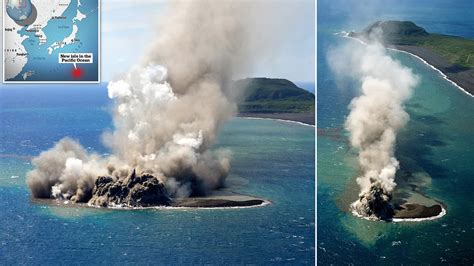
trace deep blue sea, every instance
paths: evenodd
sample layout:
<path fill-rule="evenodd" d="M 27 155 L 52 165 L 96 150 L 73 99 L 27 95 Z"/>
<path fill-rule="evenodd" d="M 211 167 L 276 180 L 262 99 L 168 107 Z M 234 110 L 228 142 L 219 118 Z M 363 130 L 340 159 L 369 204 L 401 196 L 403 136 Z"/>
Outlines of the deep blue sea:
<path fill-rule="evenodd" d="M 150 264 L 167 265 L 186 264 L 190 265 L 213 264 L 313 264 L 315 259 L 314 176 L 315 128 L 292 123 L 260 120 L 235 119 L 227 123 L 221 131 L 215 148 L 224 147 L 232 151 L 232 168 L 227 185 L 234 191 L 271 200 L 271 205 L 256 208 L 234 209 L 107 210 L 72 207 L 68 208 L 32 203 L 25 181 L 25 173 L 32 168 L 30 158 L 49 148 L 62 137 L 70 136 L 80 141 L 84 147 L 101 153 L 108 151 L 101 145 L 101 131 L 111 127 L 110 104 L 104 84 L 98 85 L 43 85 L 39 86 L 9 85 L 0 87 L 0 264 L 34 264 L 39 265 L 62 264 Z"/>
<path fill-rule="evenodd" d="M 448 214 L 437 220 L 420 222 L 390 223 L 363 220 L 343 211 L 344 205 L 357 199 L 349 197 L 348 191 L 359 189 L 353 178 L 358 175 L 357 162 L 357 152 L 348 147 L 348 134 L 342 127 L 348 112 L 348 103 L 359 94 L 357 81 L 351 80 L 338 81 L 328 67 L 327 53 L 330 48 L 352 40 L 335 36 L 336 32 L 362 29 L 370 23 L 379 20 L 411 20 L 423 27 L 428 31 L 474 38 L 474 1 L 332 1 L 318 1 L 317 66 L 318 155 L 317 168 L 318 193 L 317 198 L 317 261 L 322 265 L 342 265 L 346 264 L 361 265 L 408 265 L 431 264 L 472 265 L 474 261 L 474 210 L 472 206 L 474 187 L 474 98 L 467 95 L 442 78 L 440 74 L 410 55 L 393 51 L 388 53 L 404 65 L 411 68 L 422 79 L 406 106 L 411 118 L 405 129 L 398 136 L 396 155 L 401 164 L 401 169 L 408 170 L 420 178 L 413 181 L 422 194 L 445 203 Z"/>

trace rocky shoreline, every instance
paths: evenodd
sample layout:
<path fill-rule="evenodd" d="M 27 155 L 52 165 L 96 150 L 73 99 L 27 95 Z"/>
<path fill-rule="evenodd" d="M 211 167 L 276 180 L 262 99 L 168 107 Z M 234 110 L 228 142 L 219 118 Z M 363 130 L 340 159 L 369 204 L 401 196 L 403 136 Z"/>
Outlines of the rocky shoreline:
<path fill-rule="evenodd" d="M 50 198 L 51 199 L 32 198 L 32 203 L 50 205 L 60 207 L 67 207 L 72 208 L 77 207 L 105 209 L 129 210 L 139 209 L 184 208 L 198 209 L 202 208 L 206 209 L 219 208 L 246 208 L 264 206 L 270 204 L 270 202 L 266 200 L 249 196 L 233 194 L 233 195 L 213 197 L 214 196 L 206 197 L 198 197 L 178 199 L 166 205 L 158 205 L 140 206 L 132 207 L 134 206 L 113 205 L 101 206 L 84 203 L 74 203 L 70 201 L 59 200 Z"/>
<path fill-rule="evenodd" d="M 33 202 L 55 204 L 59 206 L 79 206 L 100 208 L 125 209 L 140 209 L 170 207 L 199 208 L 217 208 L 240 207 L 249 207 L 267 205 L 269 202 L 263 199 L 236 193 L 225 188 L 218 189 L 211 192 L 205 196 L 196 196 L 180 198 L 172 198 L 168 193 L 165 184 L 153 175 L 145 173 L 137 174 L 134 170 L 131 174 L 124 178 L 120 178 L 109 176 L 99 176 L 95 181 L 94 189 L 88 195 L 84 201 L 79 201 L 69 198 L 61 197 L 39 198 L 33 198 Z"/>

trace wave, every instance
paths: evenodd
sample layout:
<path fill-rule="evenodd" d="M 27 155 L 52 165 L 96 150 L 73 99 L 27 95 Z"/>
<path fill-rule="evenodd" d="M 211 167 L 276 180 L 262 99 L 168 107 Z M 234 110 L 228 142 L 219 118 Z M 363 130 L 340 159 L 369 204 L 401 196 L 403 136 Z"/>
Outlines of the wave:
<path fill-rule="evenodd" d="M 459 89 L 463 92 L 471 97 L 474 97 L 474 95 L 470 93 L 455 82 L 453 80 L 449 79 L 449 77 L 440 70 L 435 67 L 422 58 L 416 55 L 406 51 L 397 49 L 395 48 L 386 48 L 390 50 L 391 50 L 408 54 L 420 60 L 425 64 L 436 71 L 439 72 L 442 77 L 453 85 Z"/>
<path fill-rule="evenodd" d="M 197 207 L 175 206 L 162 206 L 140 207 L 131 207 L 120 205 L 114 205 L 106 207 L 95 206 L 95 205 L 90 204 L 86 204 L 87 208 L 88 207 L 99 209 L 125 210 L 189 210 L 200 209 L 204 210 L 209 209 L 215 210 L 213 209 L 243 209 L 261 207 L 266 206 L 271 204 L 271 202 L 266 200 L 262 200 L 262 203 L 257 205 L 245 206 L 240 206 L 218 207 Z M 67 204 L 69 203 L 64 203 Z"/>
<path fill-rule="evenodd" d="M 429 63 L 421 57 L 409 52 L 402 50 L 394 48 L 390 48 L 386 47 L 386 49 L 404 53 L 408 54 L 418 59 L 431 68 L 439 73 L 442 77 L 442 78 L 446 80 L 454 86 L 459 89 L 464 93 L 470 96 L 470 97 L 474 97 L 474 95 L 470 93 L 454 81 L 450 79 L 447 75 L 437 68 Z M 361 44 L 368 45 L 367 43 L 357 38 L 349 36 L 349 33 L 345 31 L 341 31 L 343 32 L 335 33 L 335 34 L 342 37 L 351 39 L 360 42 Z"/>
<path fill-rule="evenodd" d="M 433 220 L 438 219 L 446 215 L 447 213 L 445 209 L 441 206 L 441 211 L 438 215 L 430 217 L 422 218 L 393 218 L 392 221 L 395 222 L 399 223 L 400 222 L 419 222 Z"/>
<path fill-rule="evenodd" d="M 268 118 L 250 117 L 238 117 L 241 118 L 245 119 L 262 120 L 270 120 L 282 122 L 295 123 L 301 125 L 315 128 L 315 125 L 313 125 L 297 121 L 282 119 L 272 118 Z"/>
<path fill-rule="evenodd" d="M 393 218 L 389 221 L 398 223 L 403 222 L 420 222 L 434 220 L 438 219 L 446 215 L 447 214 L 446 209 L 441 206 L 441 211 L 438 215 L 430 217 L 420 218 Z M 354 210 L 352 210 L 352 214 L 357 217 L 360 218 L 371 221 L 384 221 L 374 217 L 369 217 L 363 216 L 358 213 Z"/>

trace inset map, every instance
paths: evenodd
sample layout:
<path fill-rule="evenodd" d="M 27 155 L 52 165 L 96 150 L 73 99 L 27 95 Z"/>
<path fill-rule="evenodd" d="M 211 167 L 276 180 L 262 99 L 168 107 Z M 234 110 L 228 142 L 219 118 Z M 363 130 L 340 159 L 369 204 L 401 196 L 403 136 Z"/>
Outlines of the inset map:
<path fill-rule="evenodd" d="M 4 36 L 3 55 L 4 62 L 3 69 L 3 81 L 8 83 L 23 82 L 100 82 L 100 0 L 5 0 L 3 19 Z"/>

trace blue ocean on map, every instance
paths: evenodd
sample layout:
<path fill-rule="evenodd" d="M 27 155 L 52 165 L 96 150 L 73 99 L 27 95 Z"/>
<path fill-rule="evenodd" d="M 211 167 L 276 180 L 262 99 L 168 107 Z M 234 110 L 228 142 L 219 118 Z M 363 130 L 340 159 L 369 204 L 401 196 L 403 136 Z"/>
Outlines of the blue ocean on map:
<path fill-rule="evenodd" d="M 328 50 L 335 46 L 354 41 L 334 34 L 343 31 L 360 30 L 376 20 L 410 20 L 430 32 L 474 38 L 474 17 L 472 13 L 474 6 L 472 1 L 456 1 L 456 6 L 449 1 L 391 1 L 390 8 L 375 4 L 373 11 L 370 4 L 361 6 L 359 1 L 348 1 L 340 2 L 325 0 L 318 1 L 317 104 L 318 131 L 317 174 L 318 189 L 317 200 L 317 261 L 323 265 L 365 265 L 369 264 L 392 265 L 438 265 L 444 263 L 452 265 L 472 265 L 474 261 L 474 213 L 472 207 L 472 194 L 474 190 L 474 180 L 472 175 L 474 156 L 474 98 L 454 86 L 434 70 L 418 59 L 404 53 L 390 50 L 389 55 L 413 70 L 421 79 L 412 98 L 405 104 L 411 120 L 398 136 L 396 155 L 403 168 L 408 166 L 426 173 L 426 179 L 417 180 L 419 192 L 444 204 L 448 213 L 440 219 L 420 222 L 378 222 L 363 220 L 343 210 L 347 204 L 357 199 L 349 197 L 348 191 L 359 189 L 354 179 L 358 174 L 357 152 L 349 147 L 348 134 L 343 125 L 349 111 L 348 106 L 352 99 L 360 94 L 357 82 L 342 82 L 336 79 L 328 64 Z M 357 16 L 358 12 L 365 16 Z"/>
<path fill-rule="evenodd" d="M 104 130 L 111 128 L 111 104 L 107 96 L 106 84 L 58 85 L 9 85 L 0 86 L 0 227 L 0 264 L 125 264 L 191 265 L 214 264 L 225 264 L 231 261 L 236 264 L 313 264 L 315 256 L 315 208 L 314 178 L 315 128 L 294 123 L 237 118 L 228 122 L 221 131 L 215 148 L 228 148 L 232 153 L 232 169 L 226 185 L 235 192 L 265 198 L 272 202 L 270 205 L 251 208 L 215 209 L 108 210 L 78 207 L 60 207 L 32 202 L 25 180 L 25 173 L 32 168 L 30 158 L 53 146 L 55 142 L 66 136 L 79 140 L 84 147 L 102 154 L 109 152 L 102 144 L 101 135 Z"/>
<path fill-rule="evenodd" d="M 26 50 L 28 60 L 26 64 L 18 75 L 7 81 L 99 81 L 99 31 L 100 27 L 99 16 L 99 8 L 98 1 L 88 1 L 70 0 L 70 4 L 61 16 L 66 18 L 48 20 L 48 25 L 42 29 L 47 37 L 47 43 L 39 43 L 39 38 L 35 36 L 38 33 L 34 31 L 27 31 L 27 25 L 17 30 L 20 35 L 29 37 L 22 42 Z M 59 53 L 93 53 L 93 63 L 79 63 L 75 66 L 81 70 L 81 76 L 75 76 L 72 74 L 75 69 L 74 65 L 70 63 L 60 64 L 58 61 Z M 77 24 L 78 30 L 74 42 L 65 45 L 64 47 L 56 49 L 50 54 L 48 48 L 56 42 L 60 42 L 73 32 L 73 24 Z M 73 18 L 76 16 L 77 10 L 87 16 L 83 20 L 73 22 Z M 25 73 L 32 73 L 25 79 Z"/>

